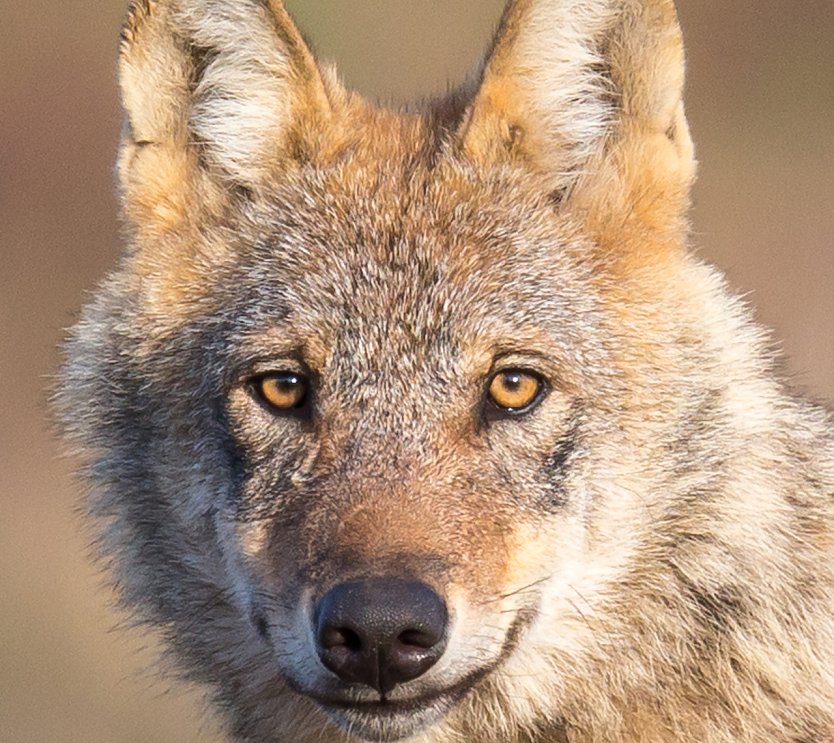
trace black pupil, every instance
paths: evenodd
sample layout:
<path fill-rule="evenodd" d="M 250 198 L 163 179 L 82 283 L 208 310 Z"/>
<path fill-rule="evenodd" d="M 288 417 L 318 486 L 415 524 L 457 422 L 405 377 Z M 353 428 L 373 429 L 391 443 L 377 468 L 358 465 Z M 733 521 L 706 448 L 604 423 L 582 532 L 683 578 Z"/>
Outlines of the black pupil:
<path fill-rule="evenodd" d="M 289 394 L 293 394 L 301 384 L 301 380 L 296 375 L 282 375 L 277 380 L 277 386 L 282 393 Z"/>
<path fill-rule="evenodd" d="M 513 392 L 517 391 L 521 388 L 522 382 L 522 375 L 519 373 L 505 373 L 503 379 L 504 386 L 510 391 Z"/>

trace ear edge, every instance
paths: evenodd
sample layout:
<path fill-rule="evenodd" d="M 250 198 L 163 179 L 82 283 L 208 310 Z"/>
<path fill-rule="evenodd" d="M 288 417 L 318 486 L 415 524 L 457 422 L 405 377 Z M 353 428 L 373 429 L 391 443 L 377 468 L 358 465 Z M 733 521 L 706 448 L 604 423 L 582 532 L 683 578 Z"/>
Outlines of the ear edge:
<path fill-rule="evenodd" d="M 209 2 L 198 4 L 185 0 L 134 0 L 122 29 L 120 49 L 120 71 L 122 96 L 129 124 L 128 136 L 132 142 L 195 149 L 203 154 L 204 164 L 220 176 L 246 187 L 255 187 L 280 160 L 287 164 L 315 149 L 341 98 L 331 75 L 327 81 L 289 15 L 278 0 L 238 3 Z"/>
<path fill-rule="evenodd" d="M 522 162 L 548 180 L 551 192 L 564 193 L 569 190 L 576 170 L 595 151 L 612 124 L 610 86 L 604 73 L 605 61 L 598 52 L 598 43 L 612 19 L 603 10 L 606 3 L 599 3 L 596 12 L 587 12 L 578 17 L 572 13 L 569 4 L 531 0 L 515 0 L 508 3 L 480 71 L 479 83 L 458 136 L 463 152 L 479 162 Z"/>
<path fill-rule="evenodd" d="M 145 22 L 154 12 L 157 4 L 156 0 L 131 0 L 128 7 L 126 15 L 121 28 L 120 37 L 120 54 L 124 55 L 129 53 L 139 34 Z"/>
<path fill-rule="evenodd" d="M 683 212 L 689 207 L 688 192 L 694 179 L 695 161 L 683 105 L 685 67 L 680 26 L 672 0 L 600 0 L 588 3 L 548 0 L 510 0 L 481 71 L 479 85 L 457 132 L 458 147 L 466 158 L 488 166 L 507 162 L 528 170 L 561 203 L 572 200 L 577 193 L 593 186 L 597 167 L 605 171 L 596 184 L 599 192 L 619 178 L 624 200 L 633 187 L 632 199 L 651 199 L 637 194 L 647 183 L 655 185 Z M 545 28 L 540 24 L 525 38 L 524 23 L 558 19 L 562 13 L 564 22 Z M 580 7 L 598 9 L 578 26 L 574 11 Z M 622 148 L 618 142 L 629 137 L 641 140 Z M 542 95 L 542 80 L 550 83 L 551 96 Z M 648 176 L 638 173 L 641 167 L 657 169 Z M 559 68 L 541 61 L 558 59 Z M 611 161 L 602 169 L 610 149 Z M 612 215 L 613 223 L 623 215 Z"/>

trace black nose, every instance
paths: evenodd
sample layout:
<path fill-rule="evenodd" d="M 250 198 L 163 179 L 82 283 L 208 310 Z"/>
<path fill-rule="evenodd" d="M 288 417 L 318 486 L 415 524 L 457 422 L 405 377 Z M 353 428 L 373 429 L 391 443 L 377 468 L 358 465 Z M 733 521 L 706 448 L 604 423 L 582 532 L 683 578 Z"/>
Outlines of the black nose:
<path fill-rule="evenodd" d="M 326 594 L 316 609 L 314 617 L 318 653 L 323 664 L 345 682 L 363 684 L 374 688 L 384 696 L 397 685 L 420 677 L 442 657 L 446 642 L 447 609 L 442 599 L 429 587 L 421 583 L 394 579 L 378 578 L 339 584 Z"/>

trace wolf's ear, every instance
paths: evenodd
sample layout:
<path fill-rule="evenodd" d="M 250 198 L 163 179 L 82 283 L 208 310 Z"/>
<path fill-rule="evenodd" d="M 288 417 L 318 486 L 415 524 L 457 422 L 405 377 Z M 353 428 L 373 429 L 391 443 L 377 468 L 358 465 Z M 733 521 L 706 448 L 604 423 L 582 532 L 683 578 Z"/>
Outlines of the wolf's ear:
<path fill-rule="evenodd" d="M 120 59 L 120 81 L 127 121 L 120 163 L 120 175 L 127 213 L 140 222 L 154 219 L 176 223 L 188 208 L 189 197 L 200 199 L 215 186 L 214 191 L 255 190 L 283 167 L 312 156 L 327 122 L 332 119 L 336 84 L 324 80 L 301 36 L 279 0 L 134 0 L 123 31 Z"/>
<path fill-rule="evenodd" d="M 683 107 L 684 61 L 681 33 L 672 0 L 510 0 L 461 134 L 464 151 L 475 160 L 490 163 L 506 159 L 524 162 L 542 178 L 543 186 L 558 199 L 581 209 L 601 229 L 634 218 L 662 229 L 681 227 L 687 206 L 695 163 Z"/>

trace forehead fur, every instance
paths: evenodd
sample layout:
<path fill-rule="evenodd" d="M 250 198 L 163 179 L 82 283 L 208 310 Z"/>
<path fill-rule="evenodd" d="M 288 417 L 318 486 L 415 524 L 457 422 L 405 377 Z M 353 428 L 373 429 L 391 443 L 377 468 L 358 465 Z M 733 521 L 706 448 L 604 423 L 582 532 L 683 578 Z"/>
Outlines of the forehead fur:
<path fill-rule="evenodd" d="M 358 315 L 370 306 L 397 313 L 408 299 L 428 310 L 432 300 L 455 299 L 459 308 L 471 289 L 481 305 L 493 293 L 509 311 L 515 298 L 529 294 L 528 311 L 534 312 L 537 304 L 553 302 L 554 289 L 569 289 L 571 277 L 595 259 L 590 240 L 569 213 L 560 213 L 521 169 L 509 165 L 484 172 L 448 151 L 437 151 L 431 122 L 425 117 L 379 112 L 331 162 L 306 166 L 285 174 L 271 189 L 235 201 L 215 217 L 207 216 L 199 227 L 147 246 L 141 246 L 136 258 L 149 286 L 163 287 L 147 299 L 158 310 L 162 291 L 171 319 L 187 319 L 195 307 L 205 308 L 205 298 L 224 282 L 212 280 L 212 275 L 236 273 L 235 286 L 249 286 L 253 299 L 265 298 L 279 290 L 287 305 L 304 301 L 295 293 L 307 291 L 309 303 L 337 300 Z"/>

